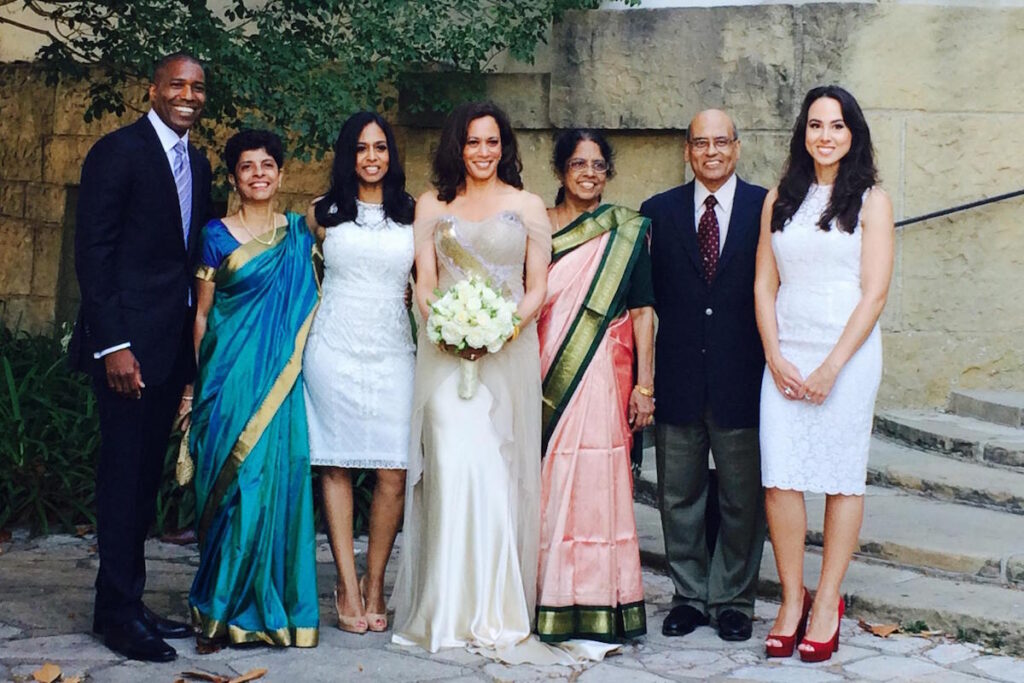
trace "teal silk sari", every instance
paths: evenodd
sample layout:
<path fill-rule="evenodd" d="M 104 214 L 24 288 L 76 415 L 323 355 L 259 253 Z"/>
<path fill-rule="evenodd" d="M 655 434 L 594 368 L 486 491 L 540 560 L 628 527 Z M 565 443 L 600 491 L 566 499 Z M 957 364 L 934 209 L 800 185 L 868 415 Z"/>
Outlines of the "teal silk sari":
<path fill-rule="evenodd" d="M 269 246 L 253 240 L 229 252 L 217 269 L 201 265 L 196 276 L 216 283 L 215 295 L 201 347 L 189 446 L 196 459 L 195 490 L 201 560 L 188 599 L 201 638 L 239 643 L 260 642 L 282 646 L 314 647 L 318 639 L 318 609 L 311 479 L 306 418 L 301 379 L 301 356 L 319 296 L 311 259 L 315 243 L 302 217 L 293 213 Z"/>

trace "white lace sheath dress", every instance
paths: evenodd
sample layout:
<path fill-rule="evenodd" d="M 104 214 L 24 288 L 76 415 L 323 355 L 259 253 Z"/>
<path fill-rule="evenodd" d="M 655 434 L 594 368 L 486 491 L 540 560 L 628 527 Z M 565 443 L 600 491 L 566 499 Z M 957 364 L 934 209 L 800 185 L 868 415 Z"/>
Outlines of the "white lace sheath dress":
<path fill-rule="evenodd" d="M 319 308 L 313 323 L 303 357 L 303 373 L 310 446 L 310 463 L 315 466 L 382 469 L 403 469 L 407 468 L 414 369 L 414 345 L 404 296 L 414 256 L 413 228 L 387 219 L 381 205 L 358 203 L 356 220 L 327 228 L 324 243 L 325 271 Z"/>
<path fill-rule="evenodd" d="M 838 375 L 830 395 L 820 407 L 804 400 L 789 400 L 779 392 L 767 367 L 763 376 L 760 410 L 760 437 L 763 486 L 831 494 L 863 495 L 875 400 L 882 373 L 882 338 L 877 325 Z M 796 365 L 804 379 L 816 369 L 833 348 L 861 297 L 860 273 L 862 232 L 860 221 L 852 234 L 840 230 L 834 221 L 829 231 L 819 230 L 817 223 L 828 202 L 832 187 L 812 185 L 803 203 L 784 229 L 771 235 L 771 244 L 781 280 L 775 305 L 782 356 Z"/>

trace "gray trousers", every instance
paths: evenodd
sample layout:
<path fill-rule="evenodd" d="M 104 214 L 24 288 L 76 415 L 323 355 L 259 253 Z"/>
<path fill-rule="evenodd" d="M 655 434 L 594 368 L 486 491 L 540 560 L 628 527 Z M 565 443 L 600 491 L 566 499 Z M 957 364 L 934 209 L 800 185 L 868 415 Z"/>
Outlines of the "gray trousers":
<path fill-rule="evenodd" d="M 658 497 L 668 565 L 675 589 L 674 604 L 688 604 L 715 618 L 722 610 L 732 608 L 752 617 L 759 570 L 766 530 L 763 491 L 760 480 L 760 454 L 757 428 L 724 429 L 716 425 L 708 413 L 702 420 L 685 426 L 656 423 L 656 460 Z M 721 520 L 713 555 L 709 555 L 705 530 L 705 513 L 708 479 L 708 459 L 709 449 L 714 460 L 718 478 Z"/>

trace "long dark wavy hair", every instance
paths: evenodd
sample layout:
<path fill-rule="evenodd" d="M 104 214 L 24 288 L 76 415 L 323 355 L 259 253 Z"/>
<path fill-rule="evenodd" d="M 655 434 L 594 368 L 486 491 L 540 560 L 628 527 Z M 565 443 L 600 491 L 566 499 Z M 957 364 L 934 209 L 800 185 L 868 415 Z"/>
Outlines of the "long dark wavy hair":
<path fill-rule="evenodd" d="M 552 165 L 555 172 L 563 182 L 556 195 L 555 205 L 561 204 L 565 199 L 564 178 L 567 171 L 567 164 L 581 141 L 591 141 L 598 145 L 603 158 L 608 165 L 606 177 L 609 181 L 615 176 L 614 157 L 614 151 L 611 145 L 599 130 L 583 128 L 571 128 L 560 133 L 556 139 L 552 156 Z"/>
<path fill-rule="evenodd" d="M 781 231 L 802 203 L 815 179 L 814 162 L 806 148 L 805 138 L 810 106 L 822 97 L 833 99 L 839 103 L 844 121 L 851 133 L 851 146 L 849 151 L 840 161 L 829 204 L 818 220 L 819 229 L 829 232 L 831 220 L 836 219 L 839 229 L 849 233 L 855 232 L 864 192 L 877 183 L 877 174 L 869 128 L 859 104 L 848 91 L 836 85 L 814 87 L 806 95 L 792 133 L 788 157 L 773 208 L 771 223 L 772 232 Z"/>
<path fill-rule="evenodd" d="M 334 146 L 334 155 L 329 190 L 314 204 L 314 213 L 317 223 L 325 228 L 356 219 L 359 178 L 356 172 L 356 147 L 364 127 L 375 122 L 384 132 L 388 149 L 388 170 L 383 179 L 383 209 L 387 217 L 400 224 L 412 224 L 414 212 L 414 199 L 405 191 L 405 174 L 399 158 L 399 153 L 392 128 L 385 119 L 375 112 L 361 111 L 350 116 L 342 126 Z"/>
<path fill-rule="evenodd" d="M 439 201 L 451 202 L 465 186 L 466 169 L 463 154 L 470 123 L 477 119 L 489 116 L 495 119 L 499 129 L 502 151 L 497 170 L 499 180 L 518 189 L 524 188 L 521 178 L 522 165 L 515 136 L 507 114 L 492 101 L 464 103 L 455 108 L 446 119 L 432 164 L 432 181 L 437 191 Z"/>

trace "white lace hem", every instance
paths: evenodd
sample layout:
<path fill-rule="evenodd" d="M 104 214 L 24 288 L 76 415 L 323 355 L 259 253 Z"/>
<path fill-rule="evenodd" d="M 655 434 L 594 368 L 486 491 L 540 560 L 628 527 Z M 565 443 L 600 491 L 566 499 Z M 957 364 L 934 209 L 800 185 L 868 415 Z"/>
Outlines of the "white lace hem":
<path fill-rule="evenodd" d="M 792 482 L 786 481 L 774 482 L 766 480 L 762 480 L 762 484 L 763 488 L 774 488 L 782 490 L 797 491 L 804 493 L 812 493 L 828 495 L 864 496 L 866 492 L 866 483 L 859 487 L 850 487 L 849 489 L 839 486 L 833 486 L 814 484 L 807 482 Z"/>
<path fill-rule="evenodd" d="M 310 458 L 310 465 L 316 467 L 324 467 L 326 466 L 350 469 L 374 469 L 407 470 L 407 463 L 394 460 L 370 459 L 345 460 L 341 459 L 317 458 Z"/>

